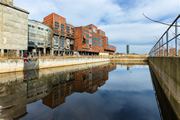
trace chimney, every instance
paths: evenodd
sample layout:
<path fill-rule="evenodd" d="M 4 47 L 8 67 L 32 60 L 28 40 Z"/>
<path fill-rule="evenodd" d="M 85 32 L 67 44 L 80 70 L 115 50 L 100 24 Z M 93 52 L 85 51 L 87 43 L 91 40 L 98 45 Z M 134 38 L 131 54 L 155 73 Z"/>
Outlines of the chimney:
<path fill-rule="evenodd" d="M 0 2 L 4 3 L 5 4 L 13 6 L 13 0 L 0 0 Z"/>

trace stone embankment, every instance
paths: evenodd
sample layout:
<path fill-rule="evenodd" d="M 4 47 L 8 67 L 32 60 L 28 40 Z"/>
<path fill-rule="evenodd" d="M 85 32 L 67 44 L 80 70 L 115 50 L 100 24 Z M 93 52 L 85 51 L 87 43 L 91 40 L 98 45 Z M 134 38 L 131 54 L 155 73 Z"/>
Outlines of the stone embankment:
<path fill-rule="evenodd" d="M 70 58 L 66 57 L 61 57 L 57 58 L 46 58 L 32 59 L 28 59 L 25 63 L 23 59 L 1 59 L 0 62 L 0 73 L 12 72 L 19 71 L 24 71 L 36 69 L 40 69 L 49 68 L 58 67 L 74 65 L 86 64 L 102 62 L 110 62 L 110 60 L 109 58 L 95 57 L 74 57 Z"/>
<path fill-rule="evenodd" d="M 147 60 L 148 56 L 146 55 L 113 55 L 115 56 L 110 56 L 111 61 L 116 63 L 127 64 L 143 64 L 148 62 L 148 58 Z"/>
<path fill-rule="evenodd" d="M 179 120 L 180 120 L 180 86 L 180 58 L 178 57 L 149 57 L 149 63 L 150 67 L 155 75 L 157 79 L 157 80 L 164 92 L 171 105 L 177 116 Z"/>
<path fill-rule="evenodd" d="M 0 59 L 0 73 L 12 72 L 21 71 L 25 71 L 29 70 L 40 69 L 49 68 L 66 66 L 77 65 L 94 63 L 103 62 L 109 62 L 125 64 L 130 63 L 137 64 L 137 63 L 139 64 L 147 62 L 147 56 L 143 55 L 112 55 L 108 56 L 68 56 L 64 57 L 56 56 L 42 56 L 39 58 L 27 59 L 27 61 L 23 59 L 19 58 L 9 59 Z"/>

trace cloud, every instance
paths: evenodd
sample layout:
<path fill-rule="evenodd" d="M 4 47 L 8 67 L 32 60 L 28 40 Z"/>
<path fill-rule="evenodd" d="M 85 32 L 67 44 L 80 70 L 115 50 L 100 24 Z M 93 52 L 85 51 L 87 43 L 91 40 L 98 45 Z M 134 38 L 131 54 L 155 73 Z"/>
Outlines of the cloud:
<path fill-rule="evenodd" d="M 122 66 L 117 66 L 117 68 L 114 72 L 110 73 L 109 78 L 112 81 L 107 81 L 105 85 L 101 87 L 101 90 L 121 91 L 132 91 L 136 92 L 145 91 L 153 90 L 151 78 L 148 68 L 143 66 L 138 66 L 138 69 L 136 66 L 130 67 L 129 66 L 129 71 L 127 71 L 127 68 L 123 68 Z M 143 79 L 146 78 L 146 80 Z M 128 66 L 123 66 L 126 67 Z M 127 78 L 128 75 L 128 80 Z M 119 77 L 120 76 L 122 77 Z"/>
<path fill-rule="evenodd" d="M 14 4 L 19 7 L 24 9 L 30 12 L 29 17 L 31 19 L 35 19 L 41 21 L 42 21 L 43 17 L 47 15 L 52 12 L 59 12 L 59 8 L 57 7 L 55 2 L 53 2 L 50 0 L 35 0 L 37 1 L 29 0 L 25 0 L 27 1 L 21 0 L 14 0 Z"/>
<path fill-rule="evenodd" d="M 165 30 L 166 26 L 162 30 L 162 25 L 159 25 L 151 23 L 152 24 L 145 23 L 141 23 L 135 22 L 137 23 L 132 23 L 118 24 L 114 24 L 101 26 L 101 28 L 105 30 L 110 38 L 111 39 L 113 39 L 113 42 L 118 42 L 134 44 L 153 43 L 155 38 L 160 36 L 155 36 L 157 32 L 158 31 L 163 32 Z"/>
<path fill-rule="evenodd" d="M 61 0 L 60 4 L 60 8 L 62 12 L 62 14 L 66 15 L 69 19 L 67 20 L 73 23 L 73 24 L 78 25 L 82 24 L 84 25 L 88 24 L 93 23 L 97 25 L 102 18 L 106 16 L 114 18 L 118 15 L 121 15 L 122 13 L 121 7 L 120 7 L 116 4 L 115 4 L 110 0 L 87 0 L 89 1 L 81 0 L 76 0 L 76 2 L 74 2 L 71 0 Z"/>
<path fill-rule="evenodd" d="M 70 96 L 67 97 L 65 103 L 59 106 L 52 110 L 49 109 L 39 101 L 35 103 L 29 104 L 27 110 L 28 114 L 22 118 L 22 120 L 31 119 L 42 120 L 47 119 L 78 120 L 132 120 L 130 119 L 137 120 L 145 120 L 143 119 L 151 120 L 160 119 L 160 115 L 158 109 L 155 96 L 153 90 L 137 92 L 131 91 L 118 91 L 104 90 L 100 90 L 94 94 L 90 94 L 84 93 L 83 94 L 75 93 Z"/>
<path fill-rule="evenodd" d="M 67 22 L 68 22 L 76 26 L 85 25 L 92 23 L 103 29 L 106 33 L 109 38 L 109 42 L 115 45 L 122 46 L 126 44 L 136 45 L 136 47 L 142 50 L 141 53 L 145 53 L 151 49 L 144 48 L 143 50 L 143 45 L 152 46 L 157 41 L 157 37 L 161 36 L 164 31 L 167 27 L 167 26 L 160 25 L 152 22 L 143 17 L 143 13 L 154 19 L 160 20 L 169 23 L 180 13 L 180 0 L 121 0 L 85 0 L 53 0 L 55 1 L 49 0 L 35 0 L 37 1 L 29 0 L 15 0 L 15 5 L 28 10 L 30 13 L 30 18 L 33 19 L 42 20 L 44 16 L 45 16 L 52 12 L 55 12 L 67 18 Z M 116 49 L 121 50 L 120 47 Z M 121 52 L 123 51 L 118 51 Z"/>

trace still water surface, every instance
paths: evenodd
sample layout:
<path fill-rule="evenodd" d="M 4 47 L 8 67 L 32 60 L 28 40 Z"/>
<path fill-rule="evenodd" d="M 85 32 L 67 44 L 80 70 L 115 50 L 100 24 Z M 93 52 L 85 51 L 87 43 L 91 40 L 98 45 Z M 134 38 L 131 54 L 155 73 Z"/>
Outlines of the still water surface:
<path fill-rule="evenodd" d="M 23 73 L 24 80 L 22 80 L 18 77 L 16 81 L 0 83 L 5 85 L 6 87 L 1 88 L 0 93 L 2 99 L 0 99 L 0 105 L 6 107 L 9 105 L 9 108 L 3 110 L 0 115 L 0 118 L 7 118 L 9 119 L 21 116 L 23 116 L 19 118 L 22 120 L 161 120 L 160 114 L 157 103 L 153 86 L 148 66 L 141 65 L 131 66 L 111 64 L 103 64 L 105 65 L 97 66 L 79 67 L 73 70 L 58 70 L 62 72 L 54 73 L 52 69 L 51 71 L 32 71 L 29 73 Z"/>

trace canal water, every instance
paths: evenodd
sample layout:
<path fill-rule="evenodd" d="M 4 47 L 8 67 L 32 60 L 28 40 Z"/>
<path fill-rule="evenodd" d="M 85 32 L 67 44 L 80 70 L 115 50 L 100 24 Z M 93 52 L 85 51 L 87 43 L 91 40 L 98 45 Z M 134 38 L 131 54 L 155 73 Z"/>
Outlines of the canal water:
<path fill-rule="evenodd" d="M 148 65 L 127 65 L 109 64 L 105 63 L 100 65 L 93 64 L 95 65 L 78 66 L 62 68 L 51 69 L 38 71 L 32 71 L 21 73 L 13 73 L 6 75 L 0 75 L 0 119 L 12 119 L 14 118 L 22 120 L 160 120 L 161 118 L 154 88 L 152 82 L 150 73 Z"/>

